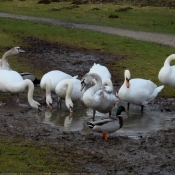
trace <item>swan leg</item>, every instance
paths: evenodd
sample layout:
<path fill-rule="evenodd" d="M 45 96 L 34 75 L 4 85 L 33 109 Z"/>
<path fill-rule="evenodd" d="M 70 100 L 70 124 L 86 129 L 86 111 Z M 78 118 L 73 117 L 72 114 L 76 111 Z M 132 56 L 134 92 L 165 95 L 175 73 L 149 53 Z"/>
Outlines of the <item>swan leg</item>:
<path fill-rule="evenodd" d="M 106 140 L 108 140 L 108 137 L 106 133 L 103 133 L 103 138 Z"/>
<path fill-rule="evenodd" d="M 96 111 L 94 109 L 93 111 L 93 121 L 95 121 L 95 115 Z"/>
<path fill-rule="evenodd" d="M 17 95 L 17 99 L 16 103 L 19 104 L 20 99 L 19 94 L 18 92 Z"/>
<path fill-rule="evenodd" d="M 129 109 L 130 103 L 127 103 L 127 109 L 129 112 Z"/>
<path fill-rule="evenodd" d="M 144 105 L 141 105 L 141 112 L 143 112 Z"/>
<path fill-rule="evenodd" d="M 109 112 L 109 118 L 111 118 L 111 116 L 112 112 L 110 110 Z"/>
<path fill-rule="evenodd" d="M 59 110 L 61 107 L 61 100 L 62 99 L 58 98 L 57 107 Z"/>

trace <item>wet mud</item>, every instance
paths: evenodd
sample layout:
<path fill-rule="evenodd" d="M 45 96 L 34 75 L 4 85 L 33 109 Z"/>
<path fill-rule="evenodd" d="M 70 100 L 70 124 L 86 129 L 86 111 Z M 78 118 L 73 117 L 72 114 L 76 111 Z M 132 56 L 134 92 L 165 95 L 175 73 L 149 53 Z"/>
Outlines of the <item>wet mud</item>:
<path fill-rule="evenodd" d="M 43 112 L 36 114 L 36 111 L 30 107 L 27 101 L 27 94 L 25 92 L 20 94 L 20 105 L 15 104 L 17 97 L 15 94 L 1 93 L 1 101 L 7 103 L 6 105 L 0 106 L 1 113 L 0 116 L 0 136 L 4 136 L 10 138 L 19 137 L 23 140 L 40 142 L 43 145 L 47 145 L 48 143 L 52 143 L 51 149 L 59 151 L 63 157 L 69 155 L 69 159 L 65 159 L 65 161 L 70 161 L 70 164 L 75 165 L 79 167 L 79 172 L 86 173 L 90 172 L 97 174 L 105 173 L 106 174 L 156 174 L 175 174 L 175 141 L 174 137 L 175 133 L 175 129 L 171 129 L 169 128 L 155 132 L 151 132 L 146 135 L 139 135 L 135 138 L 119 135 L 121 134 L 109 135 L 108 141 L 103 140 L 101 134 L 91 132 L 87 133 L 82 131 L 63 131 L 62 128 L 49 125 L 42 122 L 44 116 Z M 23 42 L 29 45 L 25 48 L 25 56 L 29 67 L 35 66 L 37 70 L 38 68 L 44 73 L 56 69 L 66 72 L 72 75 L 79 75 L 79 79 L 87 72 L 94 62 L 108 66 L 113 65 L 117 59 L 124 59 L 113 55 L 109 55 L 96 50 L 89 51 L 83 48 L 81 50 L 58 44 L 40 40 L 36 38 L 25 38 Z M 149 105 L 158 105 L 161 112 L 165 111 L 174 112 L 174 107 L 175 99 L 170 99 L 158 98 Z M 44 92 L 43 93 L 37 85 L 34 94 L 34 99 L 41 103 Z M 118 76 L 117 78 L 112 71 L 113 79 L 117 88 L 123 81 L 120 82 Z M 30 115 L 32 110 L 35 115 Z M 173 118 L 171 123 L 175 122 Z"/>

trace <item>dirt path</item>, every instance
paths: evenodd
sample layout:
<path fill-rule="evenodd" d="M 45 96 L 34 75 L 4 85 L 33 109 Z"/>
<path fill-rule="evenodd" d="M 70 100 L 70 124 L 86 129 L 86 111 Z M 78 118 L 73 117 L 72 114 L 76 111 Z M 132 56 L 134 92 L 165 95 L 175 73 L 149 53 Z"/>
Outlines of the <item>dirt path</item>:
<path fill-rule="evenodd" d="M 8 18 L 12 18 L 24 20 L 35 21 L 50 24 L 57 26 L 62 26 L 76 28 L 84 29 L 89 30 L 97 31 L 105 33 L 112 34 L 116 35 L 129 37 L 138 40 L 153 42 L 158 43 L 164 45 L 175 47 L 175 35 L 161 34 L 152 33 L 139 31 L 135 31 L 118 28 L 109 27 L 103 26 L 92 25 L 86 24 L 82 24 L 67 22 L 57 20 L 53 19 L 45 18 L 33 17 L 29 16 L 12 14 L 4 13 L 0 13 L 0 17 Z"/>

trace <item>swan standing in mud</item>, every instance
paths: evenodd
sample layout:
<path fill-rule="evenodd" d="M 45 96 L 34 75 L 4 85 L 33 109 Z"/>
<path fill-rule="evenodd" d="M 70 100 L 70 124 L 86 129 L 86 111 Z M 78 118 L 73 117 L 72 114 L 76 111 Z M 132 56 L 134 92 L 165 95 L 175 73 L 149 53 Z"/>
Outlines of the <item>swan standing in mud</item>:
<path fill-rule="evenodd" d="M 130 103 L 137 105 L 141 105 L 141 110 L 143 113 L 143 109 L 144 105 L 147 105 L 148 103 L 156 98 L 158 94 L 164 87 L 163 85 L 158 87 L 157 86 L 156 84 L 149 80 L 139 78 L 131 79 L 130 71 L 129 70 L 125 70 L 124 75 L 124 82 L 118 92 L 118 96 L 121 101 L 124 101 L 128 103 L 127 111 L 129 108 Z"/>
<path fill-rule="evenodd" d="M 102 86 L 102 80 L 100 76 L 98 74 L 94 73 L 87 73 L 82 79 L 81 83 L 82 85 L 82 90 L 86 84 L 91 83 L 94 78 L 96 82 L 96 84 L 85 91 L 83 97 L 83 101 L 86 106 L 92 109 L 93 109 L 93 121 L 95 118 L 95 112 L 97 111 L 103 113 L 109 113 L 109 116 L 111 116 L 111 112 L 117 101 L 117 98 L 114 92 L 113 93 L 113 88 L 112 88 L 109 86 Z"/>
<path fill-rule="evenodd" d="M 5 92 L 16 93 L 23 92 L 27 87 L 28 89 L 28 101 L 31 107 L 35 108 L 41 111 L 42 111 L 41 105 L 33 99 L 34 86 L 32 81 L 27 79 L 25 80 L 23 80 L 23 79 L 19 73 L 15 71 L 3 70 L 1 70 L 0 73 L 0 91 Z M 18 98 L 17 103 L 19 103 L 19 99 Z"/>
<path fill-rule="evenodd" d="M 175 60 L 175 54 L 171 54 L 171 55 L 167 57 L 164 63 L 164 65 L 160 70 L 158 76 L 159 81 L 163 84 L 173 88 L 175 88 L 175 65 L 173 65 L 171 66 L 170 64 L 172 60 Z"/>

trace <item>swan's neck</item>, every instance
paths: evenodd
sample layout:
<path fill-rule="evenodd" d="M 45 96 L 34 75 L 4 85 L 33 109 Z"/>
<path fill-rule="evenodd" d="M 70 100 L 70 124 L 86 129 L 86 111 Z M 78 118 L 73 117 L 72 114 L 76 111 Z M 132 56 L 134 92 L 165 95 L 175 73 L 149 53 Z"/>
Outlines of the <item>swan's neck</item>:
<path fill-rule="evenodd" d="M 24 79 L 26 80 L 22 80 L 19 84 L 15 85 L 15 87 L 14 88 L 18 91 L 16 92 L 21 92 L 25 90 L 27 86 L 28 88 L 28 96 L 27 94 L 28 98 L 28 101 L 31 106 L 35 108 L 37 108 L 36 104 L 38 104 L 38 102 L 37 102 L 33 99 L 34 85 L 32 81 L 28 79 Z"/>
<path fill-rule="evenodd" d="M 2 67 L 5 68 L 6 67 L 8 62 L 8 58 L 11 54 L 11 50 L 10 50 L 6 52 L 5 52 L 3 56 L 2 57 Z"/>
<path fill-rule="evenodd" d="M 102 85 L 102 81 L 100 77 L 101 76 L 92 76 L 92 79 L 95 79 L 96 83 L 93 87 L 94 91 L 95 92 L 99 90 Z"/>
<path fill-rule="evenodd" d="M 113 85 L 111 80 L 108 78 L 107 78 L 103 80 L 102 84 L 106 86 L 110 86 L 113 90 Z"/>
<path fill-rule="evenodd" d="M 73 105 L 71 98 L 72 91 L 73 89 L 73 85 L 71 81 L 69 79 L 66 83 L 67 88 L 66 93 L 65 99 L 66 103 L 66 105 L 69 109 L 70 105 L 69 107 L 70 104 L 73 108 L 72 103 Z"/>
<path fill-rule="evenodd" d="M 124 83 L 125 83 L 130 80 L 131 76 L 129 71 L 125 71 L 124 78 L 125 76 Z"/>
<path fill-rule="evenodd" d="M 173 55 L 168 56 L 164 63 L 164 65 L 170 65 L 170 62 L 173 60 L 175 60 L 175 54 L 171 54 Z"/>
<path fill-rule="evenodd" d="M 51 82 L 50 78 L 47 78 L 45 84 L 46 88 L 45 86 L 46 90 L 46 102 L 49 106 L 50 103 L 52 103 L 51 92 Z"/>
<path fill-rule="evenodd" d="M 22 81 L 25 83 L 26 87 L 28 87 L 28 100 L 29 104 L 33 103 L 34 100 L 33 99 L 34 85 L 31 80 L 27 79 Z"/>

